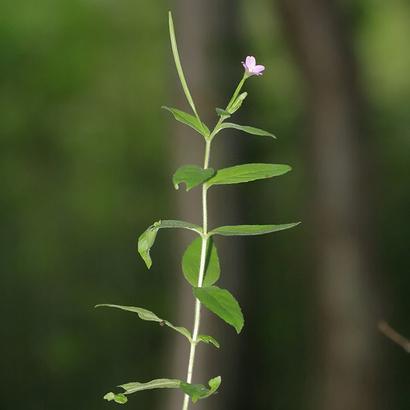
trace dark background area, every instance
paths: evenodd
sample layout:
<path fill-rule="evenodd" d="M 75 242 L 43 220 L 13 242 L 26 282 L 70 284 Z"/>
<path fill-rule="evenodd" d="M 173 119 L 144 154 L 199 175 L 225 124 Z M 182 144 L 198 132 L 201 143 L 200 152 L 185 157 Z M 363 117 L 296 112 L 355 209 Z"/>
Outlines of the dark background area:
<path fill-rule="evenodd" d="M 220 286 L 231 290 L 244 310 L 245 328 L 239 336 L 226 324 L 206 313 L 201 330 L 221 341 L 221 349 L 202 345 L 193 382 L 204 384 L 220 373 L 223 380 L 218 394 L 191 407 L 216 409 L 407 410 L 410 405 L 410 356 L 377 330 L 377 321 L 383 319 L 403 335 L 410 337 L 410 268 L 409 264 L 410 154 L 410 4 L 404 0 L 378 1 L 273 0 L 237 1 L 78 0 L 64 1 L 3 0 L 0 5 L 0 243 L 1 381 L 0 410 L 109 409 L 119 405 L 102 400 L 103 395 L 123 383 L 164 377 L 185 378 L 189 348 L 185 340 L 171 331 L 124 312 L 93 308 L 100 302 L 144 307 L 180 326 L 192 327 L 193 296 L 180 271 L 181 254 L 193 237 L 174 230 L 161 230 L 152 252 L 154 264 L 149 272 L 137 252 L 137 236 L 158 219 L 181 219 L 200 224 L 199 189 L 174 191 L 171 176 L 184 163 L 202 164 L 203 146 L 200 136 L 174 122 L 170 113 L 160 109 L 163 104 L 189 111 L 180 89 L 169 44 L 167 12 L 172 9 L 184 69 L 196 106 L 210 128 L 217 120 L 213 107 L 225 107 L 243 73 L 241 62 L 250 54 L 267 67 L 263 76 L 250 78 L 243 89 L 250 94 L 233 121 L 274 132 L 277 141 L 232 131 L 216 139 L 210 165 L 219 168 L 252 161 L 291 164 L 292 172 L 280 178 L 238 186 L 218 187 L 210 195 L 210 227 L 231 224 L 264 224 L 303 221 L 299 227 L 259 238 L 216 238 L 222 268 Z M 133 395 L 125 407 L 176 410 L 182 406 L 182 392 L 150 391 Z"/>

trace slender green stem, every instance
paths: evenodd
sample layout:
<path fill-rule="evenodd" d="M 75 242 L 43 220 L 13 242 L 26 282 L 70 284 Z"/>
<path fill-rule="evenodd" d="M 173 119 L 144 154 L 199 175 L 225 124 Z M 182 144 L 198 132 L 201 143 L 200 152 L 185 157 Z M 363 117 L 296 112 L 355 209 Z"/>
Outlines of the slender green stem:
<path fill-rule="evenodd" d="M 205 273 L 206 252 L 208 239 L 208 222 L 207 199 L 207 193 L 208 187 L 206 181 L 202 186 L 202 203 L 203 223 L 202 242 L 199 275 L 197 287 L 202 287 Z M 191 383 L 192 379 L 196 348 L 199 330 L 201 315 L 201 302 L 196 297 L 195 304 L 194 329 L 193 329 L 188 368 L 187 375 L 187 383 Z M 206 144 L 205 148 L 204 169 L 208 169 L 209 165 L 211 146 L 211 142 L 213 138 L 218 132 L 223 121 L 223 118 L 221 117 L 210 135 L 205 140 Z M 235 91 L 233 96 L 227 107 L 227 110 L 234 103 L 245 81 L 248 77 L 246 72 Z M 185 394 L 182 410 L 188 410 L 190 397 Z"/>
<path fill-rule="evenodd" d="M 201 251 L 200 265 L 198 283 L 198 287 L 202 288 L 205 270 L 206 253 L 208 238 L 207 231 L 208 227 L 207 204 L 207 190 L 208 188 L 206 182 L 202 186 L 202 200 L 203 222 L 202 244 Z M 201 315 L 201 302 L 196 298 L 195 305 L 194 327 L 192 337 L 187 376 L 187 383 L 192 383 L 192 378 L 197 340 L 199 332 L 200 319 Z M 204 164 L 204 169 L 208 168 L 209 164 L 211 141 L 210 139 L 206 139 L 206 144 Z M 188 408 L 190 396 L 185 395 L 182 410 L 187 410 Z"/>
<path fill-rule="evenodd" d="M 249 74 L 245 72 L 245 73 L 241 81 L 235 91 L 229 103 L 226 108 L 226 110 L 230 110 L 229 109 L 235 101 L 245 81 L 249 76 Z"/>

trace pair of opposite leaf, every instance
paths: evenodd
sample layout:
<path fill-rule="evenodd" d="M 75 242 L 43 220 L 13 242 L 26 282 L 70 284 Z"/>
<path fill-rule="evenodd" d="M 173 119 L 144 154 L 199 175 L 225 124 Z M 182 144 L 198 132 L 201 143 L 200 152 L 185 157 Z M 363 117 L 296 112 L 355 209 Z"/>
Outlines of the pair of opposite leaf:
<path fill-rule="evenodd" d="M 161 388 L 180 388 L 185 394 L 189 395 L 194 403 L 199 399 L 204 399 L 215 393 L 221 382 L 221 377 L 219 376 L 209 381 L 210 390 L 201 384 L 189 384 L 176 379 L 167 379 L 165 378 L 152 380 L 146 383 L 134 382 L 119 385 L 125 392 L 117 394 L 111 392 L 107 393 L 103 398 L 108 401 L 114 401 L 119 404 L 125 404 L 128 400 L 126 396 L 140 391 Z M 130 306 L 125 306 L 109 304 L 100 304 L 95 307 L 107 307 L 116 308 L 138 314 L 139 318 L 146 321 L 158 322 L 162 326 L 166 325 L 186 337 L 190 343 L 198 343 L 200 342 L 211 343 L 219 348 L 219 344 L 213 337 L 206 335 L 198 335 L 197 340 L 193 342 L 191 334 L 186 328 L 174 326 L 167 320 L 160 318 L 151 311 L 141 308 Z"/>
<path fill-rule="evenodd" d="M 183 382 L 177 379 L 156 379 L 146 383 L 132 382 L 117 386 L 124 389 L 124 393 L 116 394 L 112 392 L 107 393 L 103 398 L 108 401 L 114 401 L 120 404 L 125 404 L 128 400 L 126 395 L 146 390 L 161 388 L 180 388 L 185 394 L 189 395 L 194 403 L 199 399 L 204 399 L 215 393 L 221 382 L 221 376 L 212 379 L 208 382 L 210 389 L 201 384 L 192 384 Z"/>

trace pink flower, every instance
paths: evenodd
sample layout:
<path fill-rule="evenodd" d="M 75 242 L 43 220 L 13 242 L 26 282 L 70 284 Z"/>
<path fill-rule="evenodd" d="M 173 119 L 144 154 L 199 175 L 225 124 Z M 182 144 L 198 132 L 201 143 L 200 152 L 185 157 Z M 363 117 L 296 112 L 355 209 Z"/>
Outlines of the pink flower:
<path fill-rule="evenodd" d="M 262 65 L 256 65 L 256 61 L 254 57 L 252 56 L 247 56 L 245 62 L 242 62 L 246 72 L 250 75 L 262 75 L 262 70 L 263 72 L 266 68 Z"/>

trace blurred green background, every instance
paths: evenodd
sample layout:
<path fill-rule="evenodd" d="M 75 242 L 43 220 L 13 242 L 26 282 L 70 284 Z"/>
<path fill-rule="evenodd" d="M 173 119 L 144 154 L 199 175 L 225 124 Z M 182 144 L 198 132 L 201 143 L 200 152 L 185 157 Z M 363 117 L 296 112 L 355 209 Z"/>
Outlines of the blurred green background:
<path fill-rule="evenodd" d="M 201 408 L 318 409 L 310 393 L 326 383 L 326 372 L 321 373 L 320 319 L 323 307 L 317 300 L 321 287 L 311 246 L 316 232 L 314 181 L 315 169 L 307 125 L 310 118 L 306 79 L 302 74 L 296 49 L 286 31 L 286 12 L 274 1 L 201 2 L 84 0 L 3 0 L 0 5 L 0 203 L 1 381 L 0 408 L 5 410 L 82 409 L 107 409 L 119 406 L 102 400 L 103 395 L 122 383 L 172 376 L 173 332 L 136 319 L 132 314 L 93 308 L 100 302 L 146 307 L 174 323 L 191 329 L 191 323 L 178 323 L 181 271 L 178 264 L 181 257 L 173 232 L 160 233 L 153 252 L 154 267 L 148 272 L 136 251 L 137 238 L 154 220 L 183 218 L 179 204 L 186 192 L 173 190 L 171 178 L 184 145 L 176 142 L 176 126 L 162 105 L 187 109 L 180 95 L 168 39 L 167 12 L 173 10 L 182 59 L 192 91 L 218 87 L 211 96 L 193 92 L 201 113 L 211 103 L 222 108 L 244 72 L 240 63 L 250 53 L 268 68 L 262 77 L 249 79 L 245 88 L 250 94 L 237 121 L 274 132 L 278 141 L 240 135 L 229 140 L 231 149 L 238 140 L 237 156 L 224 163 L 223 153 L 218 160 L 226 166 L 247 162 L 289 163 L 294 170 L 284 178 L 237 187 L 234 207 L 241 209 L 242 223 L 282 223 L 303 220 L 303 224 L 294 230 L 239 242 L 236 238 L 220 242 L 232 255 L 240 242 L 248 272 L 238 278 L 238 298 L 245 311 L 244 333 L 228 340 L 240 347 L 222 346 L 219 352 L 208 346 L 203 350 L 217 361 L 223 357 L 239 385 L 232 385 L 219 368 L 223 381 L 218 395 L 203 402 Z M 404 335 L 410 336 L 410 270 L 408 247 L 410 236 L 410 160 L 410 4 L 403 0 L 384 2 L 363 0 L 336 2 L 356 64 L 368 133 L 363 159 L 370 163 L 367 190 L 375 270 L 367 272 L 373 285 L 364 292 L 378 306 L 377 314 Z M 374 396 L 378 406 L 366 401 L 356 407 L 326 406 L 330 410 L 378 409 L 401 410 L 410 408 L 410 356 L 377 331 L 376 321 L 367 324 L 378 347 L 374 349 L 376 388 L 367 389 L 365 376 L 361 392 Z M 182 30 L 189 26 L 194 34 L 197 24 L 209 41 L 200 73 L 190 66 L 190 54 L 184 43 L 196 41 Z M 169 409 L 163 391 L 151 391 L 130 398 L 129 408 Z M 234 331 L 217 322 L 215 339 Z M 217 79 L 194 83 L 202 71 Z M 222 267 L 231 264 L 220 252 Z M 209 27 L 197 17 L 214 21 Z M 333 320 L 350 320 L 336 315 Z"/>

